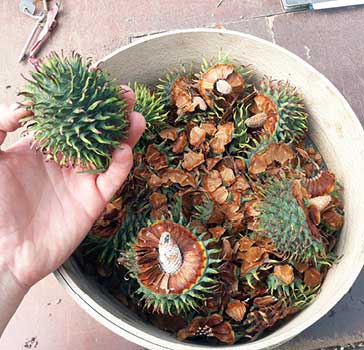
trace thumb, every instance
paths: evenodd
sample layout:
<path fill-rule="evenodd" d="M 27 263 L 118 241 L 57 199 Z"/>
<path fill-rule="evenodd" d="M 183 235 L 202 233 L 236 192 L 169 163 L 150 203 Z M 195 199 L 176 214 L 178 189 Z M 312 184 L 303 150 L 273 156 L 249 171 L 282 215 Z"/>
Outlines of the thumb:
<path fill-rule="evenodd" d="M 133 159 L 132 150 L 130 146 L 125 143 L 121 143 L 121 149 L 114 150 L 112 157 L 112 161 L 109 167 L 106 172 L 101 174 L 97 177 L 96 184 L 101 194 L 106 202 L 110 201 L 114 193 L 118 191 L 126 179 L 132 167 L 133 163 Z"/>

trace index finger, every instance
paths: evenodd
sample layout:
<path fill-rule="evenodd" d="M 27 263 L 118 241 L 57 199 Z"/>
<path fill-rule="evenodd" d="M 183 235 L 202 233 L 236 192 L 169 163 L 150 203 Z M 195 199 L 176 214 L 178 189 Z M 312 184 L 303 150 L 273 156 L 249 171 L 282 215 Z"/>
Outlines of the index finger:
<path fill-rule="evenodd" d="M 21 126 L 19 122 L 20 120 L 21 119 L 32 114 L 32 112 L 25 109 L 21 107 L 22 106 L 18 104 L 14 104 L 8 107 L 1 105 L 0 108 L 0 131 L 7 132 L 11 132 L 16 130 L 17 129 Z"/>

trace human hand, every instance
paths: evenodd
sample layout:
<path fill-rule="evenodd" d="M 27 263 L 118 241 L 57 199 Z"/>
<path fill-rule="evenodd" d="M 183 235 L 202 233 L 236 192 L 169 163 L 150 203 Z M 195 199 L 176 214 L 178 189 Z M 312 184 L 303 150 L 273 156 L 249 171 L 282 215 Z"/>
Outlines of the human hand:
<path fill-rule="evenodd" d="M 25 291 L 35 283 L 61 265 L 78 246 L 113 195 L 120 187 L 125 180 L 132 166 L 132 150 L 145 128 L 144 118 L 138 112 L 130 112 L 129 117 L 130 123 L 129 138 L 121 144 L 121 149 L 114 151 L 111 164 L 104 174 L 80 174 L 73 168 L 60 168 L 55 162 L 45 162 L 43 155 L 29 149 L 30 136 L 19 141 L 5 151 L 0 151 L 0 285 L 1 283 L 1 273 L 6 273 L 18 287 Z M 0 105 L 0 146 L 3 142 L 7 132 L 13 131 L 19 127 L 19 120 L 28 114 L 24 109 L 12 110 Z M 128 102 L 129 110 L 133 108 L 135 94 L 126 87 L 127 91 L 124 96 Z"/>

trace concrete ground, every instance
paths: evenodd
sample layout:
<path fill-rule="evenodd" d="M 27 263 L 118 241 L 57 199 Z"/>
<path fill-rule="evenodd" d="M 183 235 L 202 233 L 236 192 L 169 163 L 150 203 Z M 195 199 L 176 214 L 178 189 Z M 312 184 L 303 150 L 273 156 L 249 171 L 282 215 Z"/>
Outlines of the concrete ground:
<path fill-rule="evenodd" d="M 249 33 L 279 44 L 305 59 L 332 81 L 346 98 L 360 119 L 364 123 L 363 91 L 364 87 L 364 8 L 360 7 L 314 12 L 283 13 L 279 0 L 156 0 L 152 1 L 140 0 L 63 0 L 63 8 L 59 18 L 59 26 L 41 53 L 63 49 L 67 52 L 76 49 L 81 53 L 98 59 L 123 45 L 149 34 L 174 29 L 222 25 L 226 28 Z M 113 334 L 95 321 L 76 305 L 57 283 L 51 275 L 39 283 L 29 293 L 0 341 L 0 349 L 9 350 L 34 349 L 47 350 L 84 350 L 112 349 L 135 350 L 140 348 Z M 282 346 L 282 350 L 300 349 L 307 350 L 347 344 L 360 343 L 364 338 L 364 271 L 352 289 L 342 301 L 322 320 L 286 345 Z M 19 73 L 26 73 L 31 67 L 16 62 L 21 49 L 34 23 L 32 19 L 26 17 L 18 11 L 18 0 L 1 0 L 0 8 L 0 103 L 11 103 L 17 100 L 16 94 L 23 81 Z"/>

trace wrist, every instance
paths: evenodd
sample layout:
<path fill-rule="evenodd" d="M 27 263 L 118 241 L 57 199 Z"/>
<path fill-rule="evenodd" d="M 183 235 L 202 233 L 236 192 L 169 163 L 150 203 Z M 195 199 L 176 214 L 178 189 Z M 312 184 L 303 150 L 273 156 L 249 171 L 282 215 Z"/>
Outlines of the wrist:
<path fill-rule="evenodd" d="M 15 312 L 28 290 L 28 289 L 20 285 L 11 271 L 4 266 L 0 266 L 0 337 L 5 327 L 12 316 Z"/>

